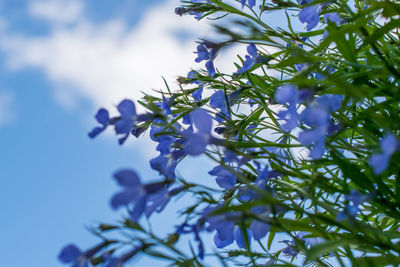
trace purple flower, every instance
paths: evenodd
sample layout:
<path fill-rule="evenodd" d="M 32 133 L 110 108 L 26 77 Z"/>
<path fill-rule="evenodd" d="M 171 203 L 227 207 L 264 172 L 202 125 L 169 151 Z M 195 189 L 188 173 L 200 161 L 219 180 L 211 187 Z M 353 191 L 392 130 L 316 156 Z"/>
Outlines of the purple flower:
<path fill-rule="evenodd" d="M 207 70 L 207 71 L 211 77 L 215 77 L 214 76 L 216 72 L 214 66 L 214 64 L 212 60 L 208 60 L 210 61 L 207 61 L 205 65 Z"/>
<path fill-rule="evenodd" d="M 151 168 L 158 171 L 161 175 L 165 176 L 168 180 L 174 180 L 176 176 L 175 174 L 175 170 L 177 165 L 177 161 L 176 160 L 172 155 L 168 154 L 160 154 L 159 156 L 151 160 L 150 161 Z"/>
<path fill-rule="evenodd" d="M 129 134 L 134 127 L 136 122 L 137 116 L 135 107 L 134 103 L 130 100 L 126 100 L 121 101 L 117 108 L 121 116 L 121 117 L 115 124 L 115 130 L 117 134 L 124 134 L 124 136 L 119 139 L 119 143 L 122 144 L 124 143 L 129 135 Z"/>
<path fill-rule="evenodd" d="M 342 20 L 339 14 L 335 12 L 331 13 L 327 13 L 324 15 L 324 19 L 325 23 L 328 23 L 328 21 L 332 22 L 336 24 L 340 24 L 342 21 Z"/>
<path fill-rule="evenodd" d="M 216 108 L 220 109 L 221 113 L 217 114 L 216 118 L 217 122 L 222 123 L 225 119 L 226 118 L 230 118 L 230 113 L 228 104 L 226 99 L 225 94 L 223 90 L 217 90 L 210 98 L 210 106 L 213 108 L 218 109 Z"/>
<path fill-rule="evenodd" d="M 380 174 L 387 169 L 391 157 L 394 152 L 400 149 L 400 143 L 396 137 L 392 134 L 388 133 L 385 137 L 380 140 L 380 145 L 381 153 L 374 153 L 370 158 L 369 163 L 373 169 L 375 175 L 376 175 Z"/>
<path fill-rule="evenodd" d="M 203 154 L 205 150 L 207 145 L 212 141 L 211 131 L 212 123 L 212 118 L 206 110 L 202 109 L 195 109 L 191 114 L 191 120 L 193 124 L 197 129 L 197 133 L 190 130 L 186 130 L 182 132 L 182 134 L 186 140 L 184 144 L 184 152 L 189 155 L 198 155 Z"/>
<path fill-rule="evenodd" d="M 184 190 L 184 187 L 181 186 L 171 190 L 165 189 L 163 189 L 149 196 L 148 200 L 148 204 L 146 208 L 145 213 L 146 217 L 149 218 L 152 214 L 154 211 L 158 213 L 159 213 L 163 210 L 170 200 L 172 196 Z"/>
<path fill-rule="evenodd" d="M 290 256 L 295 257 L 298 255 L 299 251 L 296 244 L 296 240 L 297 238 L 299 240 L 303 240 L 304 242 L 303 238 L 306 234 L 305 232 L 301 232 L 295 235 L 296 239 L 291 240 L 292 241 L 286 240 L 281 241 L 286 244 L 287 244 L 287 246 L 282 252 L 287 255 Z"/>
<path fill-rule="evenodd" d="M 320 13 L 322 8 L 322 6 L 321 4 L 317 4 L 315 5 L 307 6 L 300 11 L 298 15 L 299 19 L 302 23 L 307 23 L 307 28 L 306 26 L 307 31 L 310 31 L 318 25 Z"/>
<path fill-rule="evenodd" d="M 219 186 L 225 189 L 229 189 L 233 187 L 235 185 L 236 181 L 236 176 L 233 174 L 223 166 L 221 165 L 219 165 L 215 167 L 210 171 L 208 173 L 213 176 L 216 176 L 216 181 Z"/>
<path fill-rule="evenodd" d="M 148 198 L 150 195 L 156 193 L 164 187 L 164 183 L 156 183 L 143 185 L 140 180 L 136 172 L 129 170 L 121 170 L 114 174 L 114 177 L 117 181 L 119 185 L 123 187 L 123 191 L 115 194 L 111 200 L 111 205 L 113 209 L 117 209 L 122 206 L 135 205 L 130 215 L 133 222 L 137 222 L 138 220 L 144 212 L 147 204 Z"/>
<path fill-rule="evenodd" d="M 59 260 L 63 263 L 73 263 L 73 267 L 89 267 L 88 263 L 90 259 L 76 246 L 74 244 L 70 244 L 70 245 L 65 246 L 60 253 L 58 257 Z"/>
<path fill-rule="evenodd" d="M 207 231 L 212 231 L 216 230 L 216 234 L 214 236 L 214 243 L 218 248 L 222 248 L 232 244 L 234 240 L 240 248 L 245 248 L 245 239 L 241 230 L 241 228 L 235 225 L 235 221 L 241 217 L 241 213 L 235 212 L 227 212 L 222 214 L 214 215 L 210 214 L 222 206 L 218 206 L 214 208 L 209 208 L 205 213 L 205 217 L 208 224 Z M 251 235 L 250 231 L 246 229 L 246 233 L 248 238 L 248 243 L 250 244 Z"/>
<path fill-rule="evenodd" d="M 306 146 L 312 146 L 310 153 L 310 157 L 313 159 L 317 159 L 321 158 L 325 151 L 325 139 L 327 135 L 331 133 L 331 129 L 336 128 L 332 126 L 331 117 L 330 113 L 339 110 L 344 96 L 338 95 L 328 95 L 328 94 L 319 97 L 308 107 L 300 114 L 301 118 L 303 122 L 312 128 L 300 133 L 298 139 L 300 143 Z"/>
<path fill-rule="evenodd" d="M 239 69 L 238 69 L 237 73 L 240 74 L 249 70 L 254 66 L 254 64 L 261 60 L 259 58 L 262 56 L 258 56 L 257 49 L 255 45 L 256 44 L 251 43 L 247 48 L 247 52 L 250 54 L 245 56 L 245 60 L 242 67 Z"/>
<path fill-rule="evenodd" d="M 285 105 L 287 105 L 287 110 L 279 111 L 278 117 L 286 122 L 280 127 L 285 131 L 290 131 L 298 126 L 298 115 L 296 106 L 299 101 L 299 93 L 297 89 L 294 85 L 284 85 L 276 90 L 275 94 L 275 98 L 278 103 Z"/>
<path fill-rule="evenodd" d="M 203 61 L 204 60 L 208 60 L 210 59 L 210 55 L 208 50 L 207 49 L 204 45 L 200 43 L 197 47 L 197 52 L 196 52 L 198 56 L 197 57 L 195 60 L 195 62 L 199 63 Z"/>
<path fill-rule="evenodd" d="M 195 62 L 199 63 L 205 60 L 207 61 L 205 65 L 208 72 L 212 78 L 215 74 L 215 70 L 213 61 L 216 57 L 221 47 L 221 45 L 207 40 L 202 40 L 197 47 L 197 59 L 196 57 Z"/>
<path fill-rule="evenodd" d="M 258 218 L 255 218 L 252 223 L 251 222 L 250 228 L 253 234 L 253 238 L 256 240 L 259 240 L 265 236 L 266 236 L 270 229 L 270 225 L 265 221 L 268 221 L 270 210 L 268 207 L 264 206 L 257 206 L 252 208 L 252 211 L 256 214 Z"/>
<path fill-rule="evenodd" d="M 357 215 L 359 211 L 359 205 L 360 205 L 364 202 L 369 200 L 372 198 L 373 194 L 364 195 L 360 194 L 361 193 L 356 190 L 352 190 L 349 195 L 345 195 L 345 199 L 350 203 L 345 206 L 344 210 L 337 215 L 337 220 L 340 221 L 345 220 L 343 219 L 349 218 L 354 219 Z"/>
<path fill-rule="evenodd" d="M 192 93 L 193 98 L 197 101 L 198 101 L 202 99 L 202 95 L 204 83 L 198 80 L 193 80 L 195 81 L 190 82 L 198 85 L 198 89 Z M 188 79 L 193 79 L 197 78 L 197 73 L 193 71 L 190 71 L 187 76 Z"/>
<path fill-rule="evenodd" d="M 110 244 L 111 243 L 109 240 L 98 245 L 93 248 L 83 252 L 75 245 L 74 244 L 70 244 L 66 246 L 63 248 L 58 256 L 58 259 L 63 263 L 73 263 L 72 267 L 88 267 L 90 261 L 92 257 L 106 246 Z"/>
<path fill-rule="evenodd" d="M 251 8 L 253 8 L 255 5 L 256 0 L 241 0 L 242 8 L 243 8 L 247 1 L 248 6 Z"/>
<path fill-rule="evenodd" d="M 98 123 L 102 125 L 100 128 L 100 126 L 96 127 L 88 134 L 90 138 L 94 138 L 95 137 L 106 129 L 109 124 L 109 120 L 110 120 L 108 111 L 106 109 L 102 108 L 101 109 L 100 108 L 95 116 L 95 117 Z"/>

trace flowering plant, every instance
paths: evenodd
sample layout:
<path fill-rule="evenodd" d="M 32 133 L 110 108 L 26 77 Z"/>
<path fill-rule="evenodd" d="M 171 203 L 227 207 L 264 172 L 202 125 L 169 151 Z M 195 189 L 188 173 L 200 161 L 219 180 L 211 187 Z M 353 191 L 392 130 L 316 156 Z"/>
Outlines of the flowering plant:
<path fill-rule="evenodd" d="M 111 198 L 113 209 L 128 208 L 121 223 L 101 224 L 94 231 L 103 241 L 84 252 L 74 245 L 63 247 L 58 259 L 75 267 L 94 265 L 113 267 L 126 265 L 139 252 L 163 259 L 175 266 L 204 266 L 211 256 L 219 258 L 222 266 L 234 265 L 265 266 L 342 266 L 355 265 L 382 266 L 400 264 L 399 230 L 400 208 L 400 140 L 400 96 L 399 4 L 393 1 L 280 0 L 264 1 L 193 0 L 184 2 L 174 11 L 179 15 L 194 15 L 197 20 L 210 18 L 223 21 L 215 26 L 222 40 L 203 40 L 198 41 L 196 63 L 205 62 L 204 69 L 191 70 L 187 76 L 178 78 L 179 89 L 173 92 L 168 88 L 157 95 L 147 95 L 137 102 L 148 111 L 139 114 L 132 100 L 124 100 L 116 107 L 121 115 L 111 118 L 107 110 L 101 108 L 96 115 L 99 125 L 88 134 L 93 138 L 109 127 L 114 128 L 121 145 L 133 135 L 140 139 L 147 131 L 157 146 L 158 156 L 150 161 L 151 168 L 159 172 L 161 179 L 146 184 L 133 169 L 118 170 L 113 176 L 122 189 Z M 159 237 L 141 223 L 145 216 L 148 220 L 154 212 L 162 212 L 171 199 L 191 194 L 193 202 L 186 205 L 169 236 Z M 210 187 L 188 181 L 176 174 L 176 168 L 185 158 L 206 155 L 216 166 L 209 171 L 210 177 L 215 177 L 216 186 Z M 237 70 L 233 73 L 221 73 L 216 60 L 220 51 L 246 45 L 248 54 L 235 63 Z M 188 250 L 181 250 L 180 239 L 187 235 L 196 245 Z M 280 25 L 275 26 L 265 23 L 271 15 L 280 16 Z M 128 240 L 112 233 L 131 231 Z M 296 30 L 295 25 L 300 23 L 306 30 Z M 214 243 L 205 242 L 210 234 Z"/>

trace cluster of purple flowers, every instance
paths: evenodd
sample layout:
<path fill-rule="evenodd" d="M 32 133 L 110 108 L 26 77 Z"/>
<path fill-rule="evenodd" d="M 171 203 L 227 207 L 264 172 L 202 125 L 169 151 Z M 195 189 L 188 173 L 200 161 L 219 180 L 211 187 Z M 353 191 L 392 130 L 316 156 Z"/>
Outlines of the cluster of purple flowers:
<path fill-rule="evenodd" d="M 319 19 L 322 8 L 328 5 L 328 3 L 326 3 L 312 4 L 313 0 L 301 0 L 300 3 L 302 5 L 308 5 L 302 9 L 299 13 L 298 16 L 300 21 L 307 24 L 306 28 L 307 32 L 312 30 L 318 25 L 319 21 Z M 335 12 L 331 12 L 333 13 L 327 13 L 324 15 L 324 19 L 325 23 L 328 23 L 328 21 L 338 24 L 342 23 L 342 19 L 341 19 L 339 14 Z"/>
<path fill-rule="evenodd" d="M 333 123 L 331 116 L 331 113 L 340 109 L 344 97 L 341 95 L 328 94 L 316 97 L 313 101 L 309 101 L 312 97 L 312 91 L 304 89 L 299 91 L 294 85 L 286 85 L 277 89 L 275 96 L 277 102 L 286 106 L 286 110 L 281 111 L 277 116 L 286 123 L 281 126 L 283 130 L 290 131 L 299 126 L 299 122 L 301 122 L 309 128 L 300 133 L 298 139 L 301 144 L 307 146 L 312 146 L 310 153 L 310 157 L 313 159 L 317 159 L 321 158 L 325 151 L 325 137 L 335 132 L 339 129 L 339 125 Z M 305 108 L 300 114 L 297 112 L 299 104 L 303 103 L 308 100 L 308 102 Z"/>

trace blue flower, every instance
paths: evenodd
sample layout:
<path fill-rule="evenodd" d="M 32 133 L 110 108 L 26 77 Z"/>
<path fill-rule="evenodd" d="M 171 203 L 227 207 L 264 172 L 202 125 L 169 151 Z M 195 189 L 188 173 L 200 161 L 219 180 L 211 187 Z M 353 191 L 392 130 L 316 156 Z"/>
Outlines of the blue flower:
<path fill-rule="evenodd" d="M 235 185 L 236 181 L 236 176 L 233 174 L 223 166 L 221 165 L 219 165 L 215 167 L 210 171 L 208 173 L 213 176 L 216 176 L 216 181 L 219 186 L 225 189 L 229 189 L 233 187 Z"/>
<path fill-rule="evenodd" d="M 300 11 L 298 15 L 299 19 L 302 23 L 307 23 L 307 28 L 306 26 L 307 31 L 310 31 L 317 26 L 319 22 L 319 18 L 322 7 L 322 5 L 321 4 L 317 4 L 315 5 L 307 6 Z"/>
<path fill-rule="evenodd" d="M 63 263 L 73 263 L 72 267 L 88 267 L 90 261 L 92 257 L 106 246 L 110 244 L 111 243 L 110 241 L 106 241 L 98 245 L 93 248 L 83 252 L 76 245 L 72 244 L 67 245 L 63 248 L 58 256 L 58 259 Z"/>
<path fill-rule="evenodd" d="M 245 56 L 245 60 L 242 67 L 239 69 L 238 69 L 237 73 L 240 74 L 249 70 L 254 66 L 254 64 L 260 61 L 261 56 L 258 56 L 257 49 L 255 45 L 256 44 L 251 43 L 247 48 L 247 50 L 249 54 Z"/>
<path fill-rule="evenodd" d="M 226 99 L 225 94 L 223 90 L 217 90 L 210 98 L 210 106 L 213 108 L 218 109 L 216 108 L 220 109 L 221 113 L 217 115 L 215 119 L 218 121 L 216 122 L 222 123 L 226 118 L 230 118 L 230 113 L 228 104 Z"/>
<path fill-rule="evenodd" d="M 344 210 L 337 215 L 337 221 L 341 221 L 347 218 L 354 219 L 357 215 L 359 211 L 359 205 L 360 205 L 364 202 L 369 200 L 372 198 L 373 194 L 363 195 L 359 192 L 356 190 L 352 190 L 349 195 L 345 195 L 345 199 L 350 203 L 345 206 Z"/>
<path fill-rule="evenodd" d="M 214 236 L 214 243 L 218 248 L 222 248 L 232 244 L 234 240 L 240 248 L 245 248 L 245 239 L 241 230 L 240 227 L 236 226 L 235 223 L 236 220 L 240 219 L 242 213 L 234 212 L 227 212 L 222 214 L 214 215 L 210 214 L 222 206 L 216 206 L 218 207 L 208 209 L 205 213 L 205 217 L 208 224 L 207 231 L 212 231 L 216 230 L 216 234 Z M 251 235 L 252 235 L 250 231 L 246 229 L 246 233 L 248 238 L 248 243 L 250 244 Z"/>
<path fill-rule="evenodd" d="M 253 234 L 253 238 L 256 240 L 259 240 L 264 237 L 268 233 L 270 229 L 270 225 L 267 222 L 269 218 L 270 210 L 267 206 L 257 206 L 252 208 L 252 211 L 258 216 L 253 221 L 250 226 L 250 228 Z"/>
<path fill-rule="evenodd" d="M 151 194 L 156 193 L 165 187 L 164 183 L 156 183 L 144 185 L 141 182 L 136 172 L 129 170 L 121 170 L 114 174 L 114 178 L 117 180 L 118 184 L 125 189 L 121 192 L 115 194 L 111 200 L 111 205 L 113 209 L 117 209 L 122 206 L 135 205 L 130 215 L 133 222 L 137 222 L 138 220 L 144 212 L 147 204 L 148 198 Z"/>
<path fill-rule="evenodd" d="M 214 61 L 210 60 L 208 61 L 207 61 L 205 65 L 207 70 L 207 71 L 211 77 L 214 77 L 215 73 L 216 73 L 213 62 Z"/>
<path fill-rule="evenodd" d="M 146 217 L 149 218 L 152 214 L 154 212 L 160 213 L 163 210 L 170 200 L 172 196 L 173 196 L 185 189 L 183 186 L 170 190 L 166 189 L 163 189 L 149 196 L 148 200 L 148 204 L 146 208 L 145 213 Z"/>
<path fill-rule="evenodd" d="M 203 154 L 205 150 L 207 145 L 212 141 L 211 131 L 212 123 L 212 118 L 206 110 L 202 109 L 197 109 L 191 112 L 191 121 L 197 129 L 197 133 L 190 130 L 186 130 L 181 133 L 185 139 L 184 148 L 184 152 L 189 155 L 198 155 Z"/>
<path fill-rule="evenodd" d="M 198 80 L 193 80 L 195 81 L 190 82 L 198 85 L 198 89 L 192 93 L 193 98 L 197 101 L 198 101 L 202 99 L 202 95 L 204 83 Z M 193 79 L 197 78 L 197 73 L 193 71 L 190 71 L 187 76 L 188 79 Z"/>
<path fill-rule="evenodd" d="M 278 117 L 286 122 L 280 127 L 285 131 L 290 131 L 298 126 L 298 115 L 296 106 L 299 101 L 299 94 L 297 88 L 293 85 L 284 85 L 276 90 L 275 94 L 275 98 L 278 103 L 285 105 L 287 105 L 287 110 L 280 111 L 278 114 Z"/>
<path fill-rule="evenodd" d="M 241 0 L 242 8 L 243 8 L 247 1 L 249 7 L 252 8 L 256 5 L 255 4 L 256 0 Z"/>
<path fill-rule="evenodd" d="M 200 43 L 197 47 L 197 52 L 196 52 L 198 56 L 197 57 L 195 60 L 195 62 L 199 63 L 204 60 L 208 60 L 210 59 L 210 55 L 208 50 L 207 49 L 204 44 Z"/>
<path fill-rule="evenodd" d="M 115 124 L 115 130 L 117 134 L 124 134 L 124 136 L 119 139 L 119 143 L 122 144 L 125 142 L 131 131 L 134 127 L 136 122 L 137 116 L 135 107 L 134 103 L 130 100 L 126 100 L 121 101 L 117 108 L 119 112 L 121 117 Z"/>
<path fill-rule="evenodd" d="M 207 40 L 202 40 L 197 47 L 197 59 L 196 57 L 195 62 L 199 63 L 205 60 L 207 61 L 205 65 L 208 72 L 211 77 L 214 77 L 215 73 L 215 70 L 213 61 L 216 57 L 221 47 L 221 45 Z"/>
<path fill-rule="evenodd" d="M 88 134 L 90 138 L 94 138 L 95 137 L 106 129 L 109 124 L 109 120 L 110 120 L 108 111 L 106 109 L 102 108 L 101 109 L 100 108 L 95 116 L 95 117 L 98 123 L 102 125 L 102 127 L 99 126 L 94 128 L 89 134 Z"/>
<path fill-rule="evenodd" d="M 373 169 L 375 175 L 381 174 L 381 173 L 387 169 L 391 157 L 394 152 L 400 149 L 400 143 L 394 135 L 390 133 L 388 133 L 385 137 L 380 140 L 380 148 L 382 152 L 380 153 L 374 153 L 370 158 L 369 163 Z"/>
<path fill-rule="evenodd" d="M 341 24 L 342 20 L 339 14 L 335 12 L 331 13 L 327 13 L 324 15 L 324 19 L 325 23 L 328 23 L 328 21 L 332 22 L 338 25 L 339 24 Z"/>
<path fill-rule="evenodd" d="M 177 162 L 175 158 L 170 154 L 160 154 L 159 156 L 151 160 L 150 161 L 151 168 L 158 171 L 161 175 L 165 176 L 168 180 L 174 180 L 176 176 L 175 174 L 175 170 L 177 165 Z"/>
<path fill-rule="evenodd" d="M 341 106 L 342 101 L 344 97 L 340 95 L 331 95 L 327 94 L 319 97 L 308 107 L 301 113 L 301 118 L 304 123 L 312 128 L 304 131 L 300 133 L 298 139 L 300 143 L 306 146 L 313 146 L 310 151 L 310 157 L 313 159 L 317 159 L 321 158 L 325 151 L 325 139 L 327 135 L 331 133 L 331 129 L 336 128 L 332 126 L 331 117 L 330 113 L 338 110 Z"/>
<path fill-rule="evenodd" d="M 89 267 L 88 263 L 90 259 L 76 246 L 74 244 L 70 244 L 70 245 L 65 246 L 60 253 L 58 257 L 59 260 L 63 263 L 73 263 L 72 267 Z"/>

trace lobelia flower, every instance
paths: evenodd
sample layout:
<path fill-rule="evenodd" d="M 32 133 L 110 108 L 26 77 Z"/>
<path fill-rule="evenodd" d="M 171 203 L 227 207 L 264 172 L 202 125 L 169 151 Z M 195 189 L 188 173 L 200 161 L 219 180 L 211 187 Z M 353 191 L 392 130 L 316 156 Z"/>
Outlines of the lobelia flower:
<path fill-rule="evenodd" d="M 150 164 L 151 168 L 157 171 L 162 175 L 166 177 L 167 179 L 172 181 L 175 180 L 176 175 L 175 174 L 175 170 L 177 165 L 177 161 L 173 156 L 172 154 L 160 154 L 159 156 L 151 160 L 150 159 Z"/>
<path fill-rule="evenodd" d="M 310 98 L 312 94 L 310 90 L 303 89 L 299 91 L 294 85 L 284 85 L 276 90 L 275 95 L 275 100 L 282 105 L 286 105 L 287 109 L 279 112 L 278 117 L 286 122 L 280 127 L 285 131 L 290 131 L 298 126 L 298 122 L 299 116 L 297 112 L 297 104 L 299 104 Z"/>
<path fill-rule="evenodd" d="M 194 81 L 190 82 L 198 85 L 198 89 L 192 93 L 193 98 L 198 101 L 202 99 L 202 95 L 204 83 L 198 80 L 194 80 Z M 187 76 L 188 79 L 193 79 L 197 78 L 197 73 L 193 71 L 190 71 Z"/>
<path fill-rule="evenodd" d="M 286 123 L 281 126 L 282 129 L 286 131 L 290 131 L 298 126 L 298 117 L 297 110 L 296 106 L 298 101 L 298 91 L 294 85 L 284 85 L 276 90 L 275 94 L 275 98 L 278 103 L 286 105 L 287 103 L 287 110 L 279 112 L 278 117 L 286 122 Z"/>
<path fill-rule="evenodd" d="M 324 19 L 325 23 L 328 23 L 328 21 L 332 22 L 336 24 L 337 24 L 337 25 L 342 23 L 342 20 L 339 14 L 335 12 L 331 12 L 333 13 L 328 13 L 324 14 Z"/>
<path fill-rule="evenodd" d="M 380 148 L 382 152 L 380 153 L 375 153 L 370 157 L 369 162 L 370 165 L 373 169 L 374 174 L 376 175 L 380 174 L 387 169 L 391 157 L 394 152 L 400 149 L 400 143 L 394 135 L 390 133 L 388 133 L 385 137 L 380 140 Z"/>
<path fill-rule="evenodd" d="M 320 13 L 323 6 L 322 4 L 317 4 L 315 5 L 307 6 L 300 11 L 298 15 L 299 19 L 302 23 L 307 23 L 306 27 L 307 31 L 310 31 L 318 25 Z M 312 1 L 302 1 L 302 5 L 310 3 Z"/>
<path fill-rule="evenodd" d="M 253 234 L 253 238 L 256 240 L 259 240 L 264 237 L 268 233 L 270 229 L 270 225 L 266 222 L 269 218 L 270 210 L 267 206 L 257 206 L 252 208 L 252 212 L 256 214 L 258 218 L 255 218 L 252 223 L 251 222 L 250 228 Z"/>
<path fill-rule="evenodd" d="M 247 1 L 248 6 L 251 8 L 253 8 L 255 5 L 256 0 L 241 0 L 242 8 L 243 8 Z"/>
<path fill-rule="evenodd" d="M 72 267 L 88 267 L 88 261 L 89 263 L 91 257 L 89 257 L 76 246 L 73 244 L 71 244 L 64 247 L 58 257 L 59 260 L 63 263 L 73 263 Z"/>
<path fill-rule="evenodd" d="M 291 241 L 287 240 L 280 241 L 282 242 L 286 244 L 287 244 L 287 246 L 282 252 L 289 256 L 295 257 L 298 255 L 299 251 L 298 247 L 297 249 L 296 238 L 297 239 L 300 241 L 304 241 L 303 238 L 307 233 L 303 232 L 299 232 L 295 237 L 296 239 L 292 239 Z"/>
<path fill-rule="evenodd" d="M 216 72 L 214 66 L 214 64 L 212 60 L 207 61 L 205 64 L 205 68 L 206 66 L 207 71 L 211 77 L 215 77 L 214 76 Z"/>
<path fill-rule="evenodd" d="M 148 204 L 146 208 L 145 213 L 146 217 L 149 218 L 152 214 L 154 211 L 158 213 L 160 213 L 165 207 L 168 203 L 170 201 L 171 197 L 184 190 L 186 188 L 182 186 L 171 190 L 165 189 L 163 189 L 149 196 L 148 200 Z"/>
<path fill-rule="evenodd" d="M 331 117 L 330 113 L 336 111 L 340 108 L 342 101 L 344 97 L 340 95 L 331 95 L 327 94 L 319 97 L 308 107 L 301 113 L 301 118 L 304 123 L 312 128 L 304 131 L 300 133 L 298 139 L 301 144 L 307 146 L 312 146 L 310 153 L 310 157 L 313 159 L 317 159 L 321 158 L 325 151 L 325 139 L 328 134 L 331 134 L 331 130 L 333 130 L 337 127 L 332 127 Z"/>
<path fill-rule="evenodd" d="M 255 44 L 252 43 L 248 45 L 247 49 L 248 55 L 245 56 L 245 60 L 242 67 L 235 73 L 240 74 L 249 70 L 253 67 L 255 63 L 257 63 L 262 60 L 263 57 L 259 56 L 257 52 L 257 48 L 256 48 Z"/>
<path fill-rule="evenodd" d="M 156 193 L 164 188 L 165 184 L 162 182 L 143 185 L 141 182 L 137 173 L 131 170 L 121 170 L 114 174 L 114 177 L 117 181 L 119 185 L 123 187 L 123 191 L 115 194 L 111 200 L 111 205 L 113 209 L 117 209 L 122 206 L 135 205 L 131 213 L 130 213 L 132 222 L 137 222 L 146 209 L 148 199 L 150 195 Z"/>
<path fill-rule="evenodd" d="M 362 203 L 371 199 L 373 195 L 372 193 L 367 195 L 363 195 L 359 192 L 356 190 L 352 190 L 349 195 L 345 195 L 345 199 L 350 203 L 345 206 L 345 207 L 343 211 L 338 214 L 336 220 L 341 221 L 347 218 L 349 218 L 354 219 L 357 215 L 359 211 L 359 207 Z"/>
<path fill-rule="evenodd" d="M 239 248 L 246 248 L 244 237 L 240 227 L 236 226 L 234 222 L 239 219 L 242 215 L 238 212 L 227 212 L 222 214 L 214 215 L 209 214 L 218 209 L 219 205 L 218 207 L 207 209 L 204 215 L 208 224 L 207 231 L 211 232 L 215 230 L 217 232 L 214 236 L 214 242 L 217 248 L 223 248 L 231 244 L 235 241 Z M 248 242 L 250 245 L 251 237 L 251 231 L 246 229 L 246 233 L 248 238 Z"/>
<path fill-rule="evenodd" d="M 215 167 L 210 171 L 207 173 L 213 176 L 216 176 L 216 181 L 218 185 L 222 188 L 227 189 L 233 188 L 236 182 L 236 176 L 233 174 L 223 166 L 221 165 L 219 165 Z"/>
<path fill-rule="evenodd" d="M 125 142 L 129 135 L 131 131 L 134 127 L 136 122 L 137 116 L 135 107 L 134 103 L 130 100 L 126 100 L 121 101 L 117 108 L 120 114 L 121 118 L 116 122 L 115 123 L 115 130 L 118 135 L 120 134 L 124 134 L 124 136 L 119 139 L 119 143 L 122 144 Z"/>
<path fill-rule="evenodd" d="M 185 138 L 184 149 L 185 154 L 192 155 L 199 155 L 203 153 L 206 149 L 207 145 L 211 143 L 213 139 L 211 135 L 212 122 L 212 118 L 210 114 L 206 110 L 202 109 L 197 109 L 191 112 L 191 120 L 194 126 L 197 128 L 197 133 L 190 130 L 186 130 L 182 132 L 183 137 Z"/>
<path fill-rule="evenodd" d="M 221 123 L 223 122 L 225 118 L 230 118 L 230 113 L 227 101 L 223 90 L 217 90 L 210 98 L 210 106 L 213 108 L 218 109 L 216 108 L 220 109 L 220 113 L 216 115 L 216 118 L 217 122 Z"/>
<path fill-rule="evenodd" d="M 213 61 L 216 57 L 221 47 L 221 45 L 220 44 L 205 40 L 202 40 L 197 47 L 197 59 L 196 57 L 195 62 L 199 63 L 205 60 L 207 61 L 205 65 L 208 72 L 211 77 L 214 77 L 215 73 L 215 70 Z"/>
<path fill-rule="evenodd" d="M 99 134 L 105 130 L 109 124 L 109 120 L 110 120 L 108 111 L 106 109 L 102 108 L 101 109 L 100 108 L 95 116 L 95 117 L 98 123 L 102 125 L 100 128 L 100 126 L 93 128 L 93 129 L 88 135 L 89 137 L 93 139 L 94 138 Z"/>
<path fill-rule="evenodd" d="M 176 14 L 181 16 L 184 14 L 189 13 L 190 15 L 194 15 L 197 20 L 199 20 L 202 18 L 203 14 L 204 13 L 198 12 L 196 10 L 197 6 L 192 6 L 194 7 L 189 7 L 187 8 L 183 7 L 179 7 L 175 8 L 175 12 Z M 192 0 L 191 3 L 200 3 L 198 4 L 207 3 L 213 3 L 209 0 Z"/>
<path fill-rule="evenodd" d="M 76 245 L 72 244 L 67 245 L 63 248 L 58 256 L 58 258 L 62 263 L 66 263 L 66 264 L 70 263 L 73 264 L 72 267 L 88 267 L 90 261 L 92 257 L 106 246 L 110 244 L 111 243 L 110 241 L 106 241 L 91 249 L 84 252 L 81 251 Z"/>

